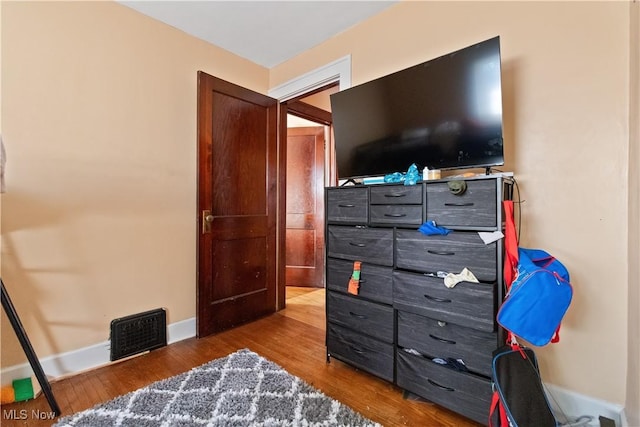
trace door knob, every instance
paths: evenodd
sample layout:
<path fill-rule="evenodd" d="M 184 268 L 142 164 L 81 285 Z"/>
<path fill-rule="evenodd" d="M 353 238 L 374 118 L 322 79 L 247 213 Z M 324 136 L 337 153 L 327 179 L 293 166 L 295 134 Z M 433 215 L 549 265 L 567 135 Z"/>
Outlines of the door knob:
<path fill-rule="evenodd" d="M 203 210 L 202 213 L 202 234 L 212 233 L 211 232 L 211 225 L 214 219 L 214 216 L 212 215 L 210 210 Z"/>

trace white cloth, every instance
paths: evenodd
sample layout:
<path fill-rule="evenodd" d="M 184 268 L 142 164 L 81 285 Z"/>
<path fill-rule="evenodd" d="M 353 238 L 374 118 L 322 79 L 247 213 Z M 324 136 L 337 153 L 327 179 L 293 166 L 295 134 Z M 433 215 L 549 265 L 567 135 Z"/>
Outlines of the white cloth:
<path fill-rule="evenodd" d="M 450 273 L 444 278 L 444 283 L 447 288 L 452 288 L 460 282 L 463 281 L 477 283 L 479 283 L 478 279 L 475 276 L 471 271 L 465 268 L 458 274 Z"/>
<path fill-rule="evenodd" d="M 499 231 L 487 232 L 478 232 L 478 234 L 485 244 L 489 244 L 504 238 L 504 234 L 501 231 L 497 230 Z"/>

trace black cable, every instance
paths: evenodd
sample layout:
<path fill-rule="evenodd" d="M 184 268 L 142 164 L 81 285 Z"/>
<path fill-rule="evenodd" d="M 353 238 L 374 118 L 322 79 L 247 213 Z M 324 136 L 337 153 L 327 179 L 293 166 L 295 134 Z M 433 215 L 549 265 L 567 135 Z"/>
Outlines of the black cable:
<path fill-rule="evenodd" d="M 514 200 L 514 205 L 518 206 L 517 230 L 517 241 L 519 245 L 520 239 L 520 233 L 522 224 L 521 205 L 526 201 L 521 199 L 521 195 L 517 181 L 514 176 L 505 176 L 504 178 L 511 181 L 517 193 L 517 201 Z M 503 170 L 493 168 L 490 168 L 488 172 L 495 171 L 505 174 Z M 510 198 L 513 200 L 513 193 Z"/>
<path fill-rule="evenodd" d="M 515 177 L 511 177 L 512 180 L 517 193 L 517 196 L 518 200 L 513 202 L 518 206 L 518 211 L 517 230 L 518 228 L 517 237 L 517 241 L 519 244 L 520 240 L 520 235 L 522 222 L 521 207 L 522 203 L 525 201 L 521 200 L 521 195 L 517 181 Z"/>

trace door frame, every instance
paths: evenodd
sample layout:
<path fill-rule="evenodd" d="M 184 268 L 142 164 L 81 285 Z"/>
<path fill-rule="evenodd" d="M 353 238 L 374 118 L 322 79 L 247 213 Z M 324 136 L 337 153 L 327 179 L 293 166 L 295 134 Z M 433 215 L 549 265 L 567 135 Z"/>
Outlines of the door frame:
<path fill-rule="evenodd" d="M 268 91 L 267 95 L 278 100 L 282 107 L 284 102 L 291 99 L 303 96 L 330 84 L 338 82 L 340 91 L 351 87 L 351 55 L 347 55 L 337 60 L 294 78 Z M 280 134 L 278 150 L 277 218 L 276 249 L 277 281 L 276 291 L 277 295 L 276 310 L 284 309 L 286 304 L 285 246 L 286 232 L 286 141 L 287 123 L 286 113 L 288 108 L 280 108 L 279 130 Z"/>
<path fill-rule="evenodd" d="M 293 98 L 300 97 L 331 83 L 338 82 L 340 91 L 351 87 L 351 55 L 347 55 L 339 59 L 302 75 L 294 78 L 268 91 L 267 95 L 278 100 L 279 102 L 283 102 Z"/>

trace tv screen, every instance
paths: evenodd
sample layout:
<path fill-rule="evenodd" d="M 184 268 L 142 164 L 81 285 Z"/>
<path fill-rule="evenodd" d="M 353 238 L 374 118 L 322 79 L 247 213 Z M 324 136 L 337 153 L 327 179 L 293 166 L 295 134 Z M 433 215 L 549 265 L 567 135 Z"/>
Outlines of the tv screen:
<path fill-rule="evenodd" d="M 336 93 L 330 96 L 335 138 L 337 172 L 340 179 L 376 176 L 397 172 L 406 172 L 413 162 L 420 168 L 441 169 L 487 168 L 504 164 L 503 149 L 500 40 L 495 37 L 490 39 L 394 73 Z"/>

